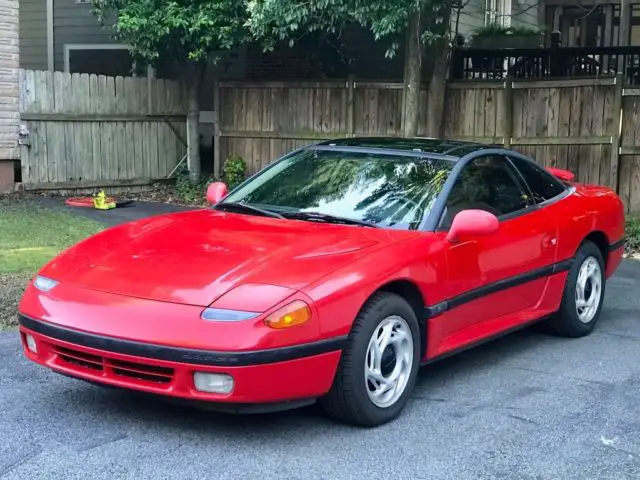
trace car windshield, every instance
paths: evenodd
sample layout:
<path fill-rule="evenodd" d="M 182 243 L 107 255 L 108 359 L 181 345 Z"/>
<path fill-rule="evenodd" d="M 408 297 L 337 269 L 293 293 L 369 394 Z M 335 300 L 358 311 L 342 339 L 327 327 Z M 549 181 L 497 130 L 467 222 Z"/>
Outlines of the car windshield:
<path fill-rule="evenodd" d="M 402 229 L 417 229 L 430 210 L 453 166 L 452 161 L 423 157 L 374 153 L 349 152 L 334 150 L 308 149 L 296 153 L 277 162 L 231 193 L 219 206 L 232 203 L 255 207 L 287 217 L 327 221 L 330 216 L 380 227 Z"/>

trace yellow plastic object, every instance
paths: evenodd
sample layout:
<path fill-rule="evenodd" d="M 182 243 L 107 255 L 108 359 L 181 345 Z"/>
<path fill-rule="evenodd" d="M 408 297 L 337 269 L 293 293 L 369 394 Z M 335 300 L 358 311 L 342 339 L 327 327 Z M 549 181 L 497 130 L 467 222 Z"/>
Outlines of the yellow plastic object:
<path fill-rule="evenodd" d="M 108 210 L 116 207 L 116 203 L 112 200 L 107 198 L 104 190 L 100 190 L 97 194 L 93 196 L 93 200 L 94 208 L 102 210 Z"/>

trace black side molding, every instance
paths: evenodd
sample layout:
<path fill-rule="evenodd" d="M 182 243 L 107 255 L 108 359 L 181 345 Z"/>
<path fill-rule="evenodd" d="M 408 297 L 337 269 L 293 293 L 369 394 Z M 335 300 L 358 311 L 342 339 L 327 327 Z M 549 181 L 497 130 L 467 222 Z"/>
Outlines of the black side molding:
<path fill-rule="evenodd" d="M 571 268 L 573 257 L 566 260 L 521 274 L 491 283 L 463 293 L 457 296 L 440 303 L 427 307 L 427 317 L 432 318 L 452 309 L 460 306 L 482 297 L 528 283 L 548 276 L 567 271 Z"/>
<path fill-rule="evenodd" d="M 624 236 L 622 239 L 609 245 L 609 252 L 613 252 L 616 251 L 621 248 L 624 247 L 625 243 L 625 241 Z"/>
<path fill-rule="evenodd" d="M 152 359 L 185 363 L 196 365 L 231 367 L 258 365 L 289 361 L 341 350 L 346 346 L 347 336 L 336 337 L 316 342 L 264 350 L 236 352 L 224 352 L 204 350 L 198 350 L 144 343 L 87 333 L 55 325 L 19 314 L 18 319 L 20 325 L 34 332 L 48 337 L 80 346 L 116 353 Z"/>

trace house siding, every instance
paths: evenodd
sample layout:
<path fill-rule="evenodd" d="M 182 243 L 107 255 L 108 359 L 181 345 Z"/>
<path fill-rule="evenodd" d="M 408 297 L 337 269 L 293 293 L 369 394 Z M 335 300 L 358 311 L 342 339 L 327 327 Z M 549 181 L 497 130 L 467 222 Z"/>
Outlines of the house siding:
<path fill-rule="evenodd" d="M 468 39 L 473 33 L 477 29 L 485 25 L 485 16 L 486 0 L 471 0 L 464 8 L 461 12 L 458 23 L 458 33 Z M 540 1 L 536 0 L 525 0 L 521 2 L 513 0 L 511 10 L 511 25 L 513 26 L 534 28 L 539 26 L 538 14 Z M 452 28 L 454 32 L 456 28 L 456 17 L 452 18 Z"/>
<path fill-rule="evenodd" d="M 512 26 L 518 26 L 532 28 L 540 27 L 538 13 L 539 15 L 539 6 L 540 2 L 536 0 L 526 0 L 519 5 L 515 0 L 512 5 Z"/>
<path fill-rule="evenodd" d="M 47 34 L 46 11 L 46 0 L 20 0 L 19 30 L 20 44 L 20 64 L 21 68 L 36 70 L 45 70 L 48 68 L 47 55 Z"/>
<path fill-rule="evenodd" d="M 75 0 L 54 0 L 54 61 L 56 70 L 64 70 L 64 44 L 107 44 L 120 43 L 112 38 L 112 30 L 107 26 L 103 27 L 98 23 L 97 19 L 92 13 L 90 4 L 77 4 Z"/>
<path fill-rule="evenodd" d="M 463 36 L 467 39 L 472 35 L 475 30 L 485 25 L 485 10 L 486 0 L 471 0 L 460 13 L 459 18 L 457 20 L 455 13 L 452 19 L 452 31 L 456 32 L 456 23 L 457 25 L 457 33 Z"/>
<path fill-rule="evenodd" d="M 0 0 L 0 163 L 4 160 L 14 160 L 19 158 L 19 152 L 17 142 L 18 138 L 19 114 L 19 72 L 19 25 L 18 0 Z"/>

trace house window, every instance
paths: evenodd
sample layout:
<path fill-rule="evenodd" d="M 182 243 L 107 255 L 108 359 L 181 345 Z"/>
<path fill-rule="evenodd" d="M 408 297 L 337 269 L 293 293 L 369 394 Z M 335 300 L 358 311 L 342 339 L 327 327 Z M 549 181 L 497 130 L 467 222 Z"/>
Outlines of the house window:
<path fill-rule="evenodd" d="M 133 68 L 133 60 L 126 45 L 116 44 L 93 45 L 75 44 L 66 44 L 64 47 L 64 53 L 65 71 L 71 73 L 81 73 L 114 76 L 128 76 L 132 74 Z"/>
<path fill-rule="evenodd" d="M 485 7 L 485 25 L 491 25 L 495 24 L 507 27 L 511 24 L 511 0 L 486 0 Z"/>

